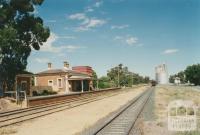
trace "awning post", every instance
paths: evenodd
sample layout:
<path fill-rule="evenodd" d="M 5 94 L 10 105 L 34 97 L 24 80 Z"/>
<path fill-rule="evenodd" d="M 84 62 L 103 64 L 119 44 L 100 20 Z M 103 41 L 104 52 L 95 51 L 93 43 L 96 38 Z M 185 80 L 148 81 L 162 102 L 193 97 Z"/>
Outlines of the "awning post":
<path fill-rule="evenodd" d="M 84 90 L 83 91 L 84 88 L 83 79 L 82 81 L 81 79 L 81 83 L 82 93 Z"/>

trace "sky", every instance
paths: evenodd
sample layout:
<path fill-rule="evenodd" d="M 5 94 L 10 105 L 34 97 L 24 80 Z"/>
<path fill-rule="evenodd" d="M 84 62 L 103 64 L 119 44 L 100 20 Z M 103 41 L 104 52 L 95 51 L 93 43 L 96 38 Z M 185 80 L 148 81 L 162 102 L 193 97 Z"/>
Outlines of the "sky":
<path fill-rule="evenodd" d="M 35 7 L 34 15 L 42 17 L 45 26 L 49 27 L 51 32 L 50 36 L 46 42 L 41 47 L 40 51 L 32 51 L 31 55 L 28 60 L 28 70 L 36 73 L 47 69 L 47 63 L 50 62 L 53 64 L 53 68 L 63 68 L 63 61 L 68 61 L 71 67 L 80 65 L 91 66 L 97 73 L 98 77 L 105 75 L 109 69 L 121 63 L 125 66 L 128 66 L 129 70 L 142 75 L 154 78 L 154 67 L 165 62 L 168 67 L 169 74 L 173 74 L 185 69 L 188 65 L 200 63 L 200 0 L 58 0 L 44 0 L 44 2 L 41 6 Z"/>

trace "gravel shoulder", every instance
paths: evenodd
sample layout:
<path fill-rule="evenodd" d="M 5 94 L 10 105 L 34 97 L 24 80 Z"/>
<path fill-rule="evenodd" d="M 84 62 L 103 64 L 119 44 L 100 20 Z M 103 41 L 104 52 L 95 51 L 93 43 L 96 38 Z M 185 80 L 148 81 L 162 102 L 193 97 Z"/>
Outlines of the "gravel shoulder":
<path fill-rule="evenodd" d="M 198 91 L 194 90 L 194 87 L 180 86 L 179 86 L 160 85 L 156 86 L 155 90 L 149 102 L 145 108 L 142 115 L 141 115 L 139 120 L 137 122 L 138 133 L 134 135 L 183 135 L 199 135 L 198 129 L 200 129 L 200 109 L 197 110 L 197 129 L 198 127 L 197 131 L 191 132 L 173 132 L 168 130 L 168 125 L 167 121 L 168 119 L 168 115 L 167 108 L 169 103 L 174 100 L 180 100 L 178 99 L 185 100 L 189 100 L 194 102 L 194 104 L 200 108 L 200 91 Z"/>
<path fill-rule="evenodd" d="M 124 93 L 97 101 L 64 111 L 56 113 L 43 117 L 14 126 L 6 128 L 0 129 L 0 135 L 6 135 L 10 134 L 15 135 L 26 135 L 30 134 L 37 135 L 71 135 L 79 133 L 85 129 L 93 125 L 99 120 L 105 117 L 110 113 L 115 111 L 145 90 L 147 88 L 146 86 L 140 88 L 134 89 L 128 92 Z"/>

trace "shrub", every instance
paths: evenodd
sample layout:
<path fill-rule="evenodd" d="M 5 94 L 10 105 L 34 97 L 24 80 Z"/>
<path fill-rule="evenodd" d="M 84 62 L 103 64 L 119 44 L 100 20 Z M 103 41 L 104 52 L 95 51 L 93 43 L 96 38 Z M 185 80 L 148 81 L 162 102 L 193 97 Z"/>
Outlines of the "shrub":
<path fill-rule="evenodd" d="M 54 91 L 42 90 L 40 93 L 36 91 L 33 91 L 33 96 L 41 96 L 54 95 L 58 93 Z"/>

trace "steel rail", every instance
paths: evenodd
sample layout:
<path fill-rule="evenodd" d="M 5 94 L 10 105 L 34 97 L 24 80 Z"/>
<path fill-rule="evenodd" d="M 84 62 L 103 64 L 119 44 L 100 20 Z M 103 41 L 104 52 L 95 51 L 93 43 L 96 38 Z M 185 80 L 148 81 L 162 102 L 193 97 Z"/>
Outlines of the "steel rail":
<path fill-rule="evenodd" d="M 49 109 L 45 109 L 41 110 L 41 108 L 37 109 L 40 111 L 36 112 L 32 112 L 36 110 L 30 110 L 30 113 L 29 113 L 25 115 L 24 116 L 23 111 L 28 112 L 28 110 L 22 110 L 22 112 L 19 111 L 15 112 L 11 112 L 14 114 L 7 115 L 0 117 L 0 128 L 3 127 L 8 126 L 19 123 L 33 119 L 37 118 L 51 114 L 62 111 L 68 109 L 76 107 L 93 102 L 117 95 L 123 92 L 125 92 L 128 90 L 118 90 L 120 91 L 115 91 L 104 93 L 97 93 L 99 94 L 95 97 L 85 98 L 80 99 L 82 100 L 75 100 L 75 101 L 62 104 L 59 106 L 53 105 L 53 107 L 48 105 Z M 16 115 L 19 114 L 21 115 L 17 116 L 12 117 L 12 115 Z M 38 110 L 35 108 L 34 108 L 34 109 Z M 11 118 L 8 117 L 11 116 Z"/>
<path fill-rule="evenodd" d="M 97 129 L 88 132 L 86 132 L 86 134 L 103 135 L 124 135 L 128 135 L 133 127 L 135 123 L 135 122 L 139 116 L 144 107 L 148 100 L 152 92 L 152 88 L 148 90 L 147 90 L 135 98 L 127 104 L 120 109 L 113 115 L 106 119 L 105 122 L 104 122 L 97 126 Z"/>
<path fill-rule="evenodd" d="M 72 102 L 88 98 L 88 99 L 92 97 L 98 96 L 102 94 L 105 94 L 103 93 L 92 93 L 92 94 L 76 97 L 75 97 L 61 101 L 55 102 L 56 103 L 51 103 L 43 105 L 36 106 L 28 108 L 18 109 L 10 111 L 2 112 L 0 114 L 0 118 L 3 117 L 15 114 L 17 114 L 19 111 L 20 113 L 29 111 L 38 109 L 45 108 L 53 106 L 61 105 L 63 104 Z M 113 91 L 112 93 L 114 93 Z"/>

